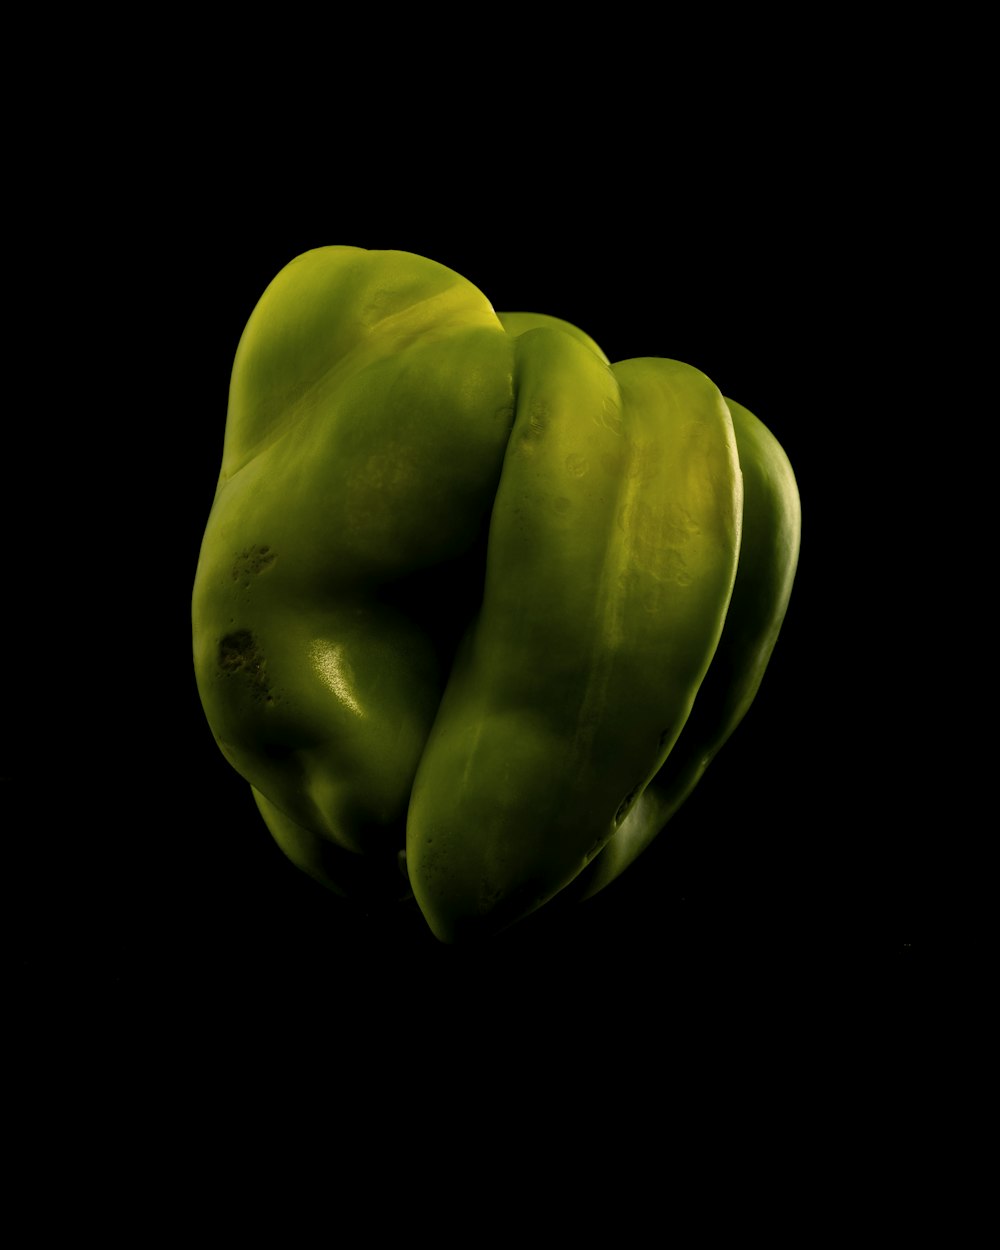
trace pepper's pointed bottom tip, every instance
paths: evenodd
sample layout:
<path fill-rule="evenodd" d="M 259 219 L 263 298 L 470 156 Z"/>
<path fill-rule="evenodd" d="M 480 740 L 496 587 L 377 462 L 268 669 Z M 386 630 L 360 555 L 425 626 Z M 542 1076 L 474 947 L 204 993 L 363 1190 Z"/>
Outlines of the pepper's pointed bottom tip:
<path fill-rule="evenodd" d="M 455 900 L 429 897 L 426 891 L 418 890 L 414 896 L 426 923 L 434 937 L 443 945 L 457 947 L 472 947 L 485 945 L 516 921 L 517 917 L 501 914 L 504 909 L 481 907 L 475 911 L 464 905 L 464 899 L 456 904 Z"/>
<path fill-rule="evenodd" d="M 508 938 L 512 931 L 521 932 L 544 912 L 545 899 L 533 898 L 528 902 L 505 896 L 479 900 L 479 907 L 474 910 L 465 906 L 449 906 L 441 900 L 430 901 L 418 893 L 415 897 L 424 919 L 435 938 L 445 946 L 468 948 L 485 947 Z"/>
<path fill-rule="evenodd" d="M 428 915 L 427 908 L 421 908 L 425 921 L 434 937 L 444 946 L 452 947 L 473 948 L 487 945 L 509 926 L 492 923 L 489 917 L 461 916 L 443 916 L 439 913 Z"/>

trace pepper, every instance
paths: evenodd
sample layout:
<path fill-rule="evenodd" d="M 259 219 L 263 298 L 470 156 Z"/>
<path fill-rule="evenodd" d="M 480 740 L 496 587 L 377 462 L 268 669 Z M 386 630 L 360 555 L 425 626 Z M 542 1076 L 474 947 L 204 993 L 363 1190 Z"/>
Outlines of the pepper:
<path fill-rule="evenodd" d="M 785 615 L 799 554 L 800 507 L 794 475 L 783 450 L 761 422 L 690 365 L 647 357 L 612 364 L 587 333 L 543 314 L 498 314 L 474 285 L 439 263 L 408 253 L 337 246 L 297 256 L 269 285 L 247 323 L 234 362 L 220 476 L 199 556 L 193 596 L 194 667 L 204 711 L 223 754 L 248 783 L 267 827 L 290 861 L 339 894 L 366 900 L 414 898 L 434 935 L 445 942 L 486 939 L 557 897 L 589 898 L 621 874 L 664 828 L 746 712 L 758 689 Z"/>

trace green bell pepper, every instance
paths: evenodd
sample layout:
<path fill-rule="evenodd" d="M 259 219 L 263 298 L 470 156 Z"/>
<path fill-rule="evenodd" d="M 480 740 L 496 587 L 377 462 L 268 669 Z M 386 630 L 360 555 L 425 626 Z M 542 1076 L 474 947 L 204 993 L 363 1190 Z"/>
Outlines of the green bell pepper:
<path fill-rule="evenodd" d="M 611 365 L 592 338 L 563 320 L 536 314 L 498 314 L 474 285 L 436 262 L 403 252 L 324 246 L 296 258 L 272 281 L 249 319 L 234 360 L 220 479 L 201 548 L 193 594 L 194 667 L 204 711 L 223 754 L 247 782 L 272 836 L 291 861 L 335 892 L 367 900 L 414 897 L 433 933 L 445 943 L 487 937 L 519 921 L 562 892 L 584 899 L 606 886 L 639 856 L 687 797 L 756 694 L 786 611 L 798 556 L 801 509 L 787 456 L 764 426 L 696 369 L 669 359 L 642 358 Z"/>

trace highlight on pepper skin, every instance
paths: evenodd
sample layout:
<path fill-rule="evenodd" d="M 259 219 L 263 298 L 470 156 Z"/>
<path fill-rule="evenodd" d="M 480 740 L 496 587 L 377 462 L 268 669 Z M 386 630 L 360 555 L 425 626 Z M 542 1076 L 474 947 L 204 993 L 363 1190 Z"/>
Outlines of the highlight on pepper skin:
<path fill-rule="evenodd" d="M 484 293 L 442 264 L 405 252 L 330 245 L 297 256 L 268 286 L 247 323 L 234 360 L 220 474 L 198 561 L 192 603 L 194 666 L 205 716 L 224 756 L 247 782 L 264 822 L 290 861 L 335 893 L 366 902 L 413 900 L 441 942 L 486 941 L 556 899 L 584 902 L 634 864 L 687 798 L 754 701 L 785 617 L 799 555 L 800 505 L 794 473 L 780 445 L 761 420 L 689 365 L 664 357 L 611 362 L 586 331 L 544 313 L 496 313 Z"/>

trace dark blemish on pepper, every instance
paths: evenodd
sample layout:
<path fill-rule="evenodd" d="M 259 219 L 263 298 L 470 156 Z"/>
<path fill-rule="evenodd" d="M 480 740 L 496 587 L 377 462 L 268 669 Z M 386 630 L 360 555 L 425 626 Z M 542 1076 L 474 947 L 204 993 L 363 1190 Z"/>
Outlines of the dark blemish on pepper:
<path fill-rule="evenodd" d="M 265 671 L 266 661 L 251 631 L 241 630 L 226 635 L 219 643 L 218 660 L 220 670 L 227 675 L 239 675 L 248 680 L 254 700 L 271 701 L 271 694 Z"/>
<path fill-rule="evenodd" d="M 261 574 L 274 563 L 275 557 L 267 543 L 248 547 L 237 554 L 232 570 L 233 581 L 238 581 Z M 249 581 L 244 580 L 244 587 L 249 586 Z"/>

